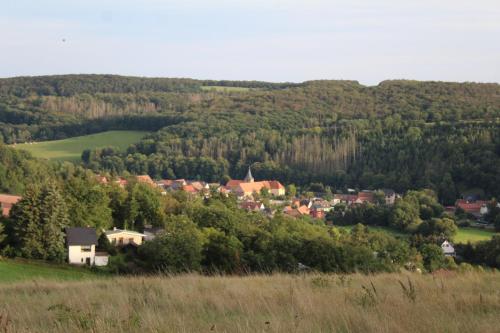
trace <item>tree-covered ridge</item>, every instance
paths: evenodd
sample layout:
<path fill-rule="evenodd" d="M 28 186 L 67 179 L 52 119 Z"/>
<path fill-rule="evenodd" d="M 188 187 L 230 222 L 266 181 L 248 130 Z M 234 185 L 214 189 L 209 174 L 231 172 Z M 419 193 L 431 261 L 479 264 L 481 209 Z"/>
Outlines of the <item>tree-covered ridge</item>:
<path fill-rule="evenodd" d="M 463 190 L 480 187 L 487 196 L 498 196 L 499 154 L 500 84 L 490 84 L 401 81 L 386 81 L 374 87 L 366 87 L 354 81 L 310 81 L 299 84 L 276 84 L 259 82 L 182 80 L 77 75 L 73 76 L 7 79 L 3 81 L 5 94 L 0 97 L 0 118 L 3 140 L 8 143 L 62 138 L 113 129 L 139 129 L 159 132 L 124 151 L 108 149 L 84 153 L 84 162 L 93 169 L 121 173 L 126 170 L 159 178 L 185 177 L 216 181 L 226 176 L 237 178 L 252 164 L 258 178 L 278 179 L 286 183 L 305 184 L 319 182 L 337 187 L 356 186 L 363 188 L 391 187 L 400 191 L 424 187 L 434 189 L 443 201 L 449 203 Z M 202 90 L 203 85 L 255 88 L 242 91 Z M 38 91 L 39 81 L 52 88 Z M 66 86 L 64 94 L 53 87 Z M 16 89 L 24 92 L 15 94 Z"/>

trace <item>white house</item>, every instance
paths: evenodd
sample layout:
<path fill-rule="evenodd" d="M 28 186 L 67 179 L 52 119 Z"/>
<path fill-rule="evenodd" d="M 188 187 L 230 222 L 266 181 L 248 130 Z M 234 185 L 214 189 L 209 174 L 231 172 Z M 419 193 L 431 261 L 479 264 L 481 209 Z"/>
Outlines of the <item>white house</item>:
<path fill-rule="evenodd" d="M 147 235 L 133 231 L 129 230 L 124 230 L 113 228 L 113 230 L 109 230 L 105 232 L 105 234 L 109 241 L 112 245 L 121 247 L 126 245 L 141 246 Z"/>
<path fill-rule="evenodd" d="M 441 245 L 441 247 L 445 256 L 455 256 L 456 253 L 455 252 L 453 245 L 449 242 L 445 240 Z"/>
<path fill-rule="evenodd" d="M 76 227 L 66 228 L 66 243 L 68 250 L 68 261 L 70 264 L 81 265 L 87 265 L 94 266 L 92 265 L 102 266 L 107 265 L 108 257 L 106 253 L 99 253 L 97 260 L 96 257 L 96 253 L 97 237 L 95 228 Z"/>

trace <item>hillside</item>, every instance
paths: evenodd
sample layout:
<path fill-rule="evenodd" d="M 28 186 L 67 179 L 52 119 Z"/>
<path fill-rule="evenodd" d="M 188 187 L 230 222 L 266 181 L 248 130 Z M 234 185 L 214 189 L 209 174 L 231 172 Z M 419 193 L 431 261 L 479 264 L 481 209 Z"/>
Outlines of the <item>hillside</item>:
<path fill-rule="evenodd" d="M 183 275 L 172 277 L 117 278 L 99 281 L 65 282 L 36 281 L 0 286 L 0 298 L 3 304 L 0 310 L 0 330 L 7 332 L 29 331 L 44 332 L 130 332 L 134 331 L 161 332 L 171 331 L 184 332 L 413 332 L 499 332 L 500 302 L 498 295 L 500 284 L 498 273 L 471 273 L 459 274 L 450 272 L 433 275 L 403 274 L 357 275 L 272 275 L 237 277 L 203 277 L 196 275 Z"/>
<path fill-rule="evenodd" d="M 137 78 L 103 75 L 70 75 L 0 79 L 0 131 L 6 143 L 60 139 L 110 130 L 142 130 L 157 133 L 128 150 L 107 151 L 104 156 L 99 149 L 89 155 L 85 163 L 96 171 L 146 173 L 155 178 L 197 178 L 215 182 L 226 177 L 239 178 L 251 164 L 257 178 L 274 178 L 284 182 L 306 186 L 312 183 L 320 183 L 336 188 L 392 188 L 400 192 L 415 188 L 431 188 L 438 192 L 442 203 L 449 204 L 464 193 L 473 190 L 485 197 L 499 196 L 500 166 L 500 84 L 401 81 L 385 81 L 376 86 L 364 86 L 355 81 L 309 81 L 296 84 L 235 81 L 210 81 L 182 79 Z"/>

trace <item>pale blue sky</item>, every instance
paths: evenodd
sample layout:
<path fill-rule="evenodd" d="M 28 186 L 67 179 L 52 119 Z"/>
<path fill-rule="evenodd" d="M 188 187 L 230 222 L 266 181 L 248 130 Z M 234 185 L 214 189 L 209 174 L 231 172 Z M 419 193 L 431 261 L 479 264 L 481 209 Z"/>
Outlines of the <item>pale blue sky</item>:
<path fill-rule="evenodd" d="M 0 3 L 0 77 L 31 75 L 77 73 L 109 73 L 126 75 L 279 81 L 300 81 L 316 79 L 352 79 L 371 85 L 387 79 L 500 82 L 500 0 L 421 0 L 417 1 L 391 0 L 232 0 L 188 0 L 180 1 L 158 0 L 5 0 Z"/>

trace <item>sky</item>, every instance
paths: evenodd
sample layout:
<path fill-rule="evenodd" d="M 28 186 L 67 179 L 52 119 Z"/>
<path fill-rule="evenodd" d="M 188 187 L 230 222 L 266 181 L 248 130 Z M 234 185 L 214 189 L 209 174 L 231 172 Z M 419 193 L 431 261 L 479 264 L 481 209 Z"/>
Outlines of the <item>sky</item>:
<path fill-rule="evenodd" d="M 257 80 L 279 82 L 297 82 L 320 79 L 341 79 L 356 80 L 367 85 L 375 85 L 386 79 L 404 79 L 450 81 L 500 82 L 500 0 L 294 0 L 131 0 L 3 0 L 0 4 L 0 77 L 32 75 L 91 73 L 160 77 L 186 77 L 202 79 Z"/>

